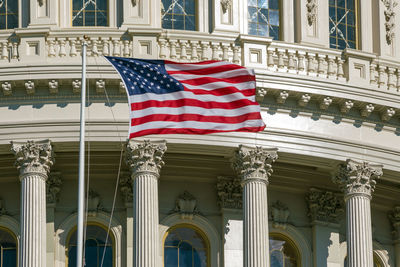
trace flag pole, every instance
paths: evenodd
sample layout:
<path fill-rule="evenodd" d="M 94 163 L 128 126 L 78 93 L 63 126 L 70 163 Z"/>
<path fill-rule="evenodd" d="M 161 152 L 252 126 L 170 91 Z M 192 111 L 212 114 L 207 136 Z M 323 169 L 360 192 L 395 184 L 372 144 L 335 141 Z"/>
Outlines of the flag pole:
<path fill-rule="evenodd" d="M 84 182 L 85 178 L 84 174 L 85 170 L 85 118 L 86 96 L 86 59 L 87 41 L 86 43 L 87 36 L 84 35 L 82 45 L 82 68 L 81 91 L 80 120 L 80 135 L 79 158 L 79 167 L 78 190 L 78 212 L 77 235 L 77 250 L 76 267 L 82 267 L 83 259 L 83 248 L 84 242 L 83 238 L 84 218 L 84 210 L 85 188 L 85 184 Z"/>

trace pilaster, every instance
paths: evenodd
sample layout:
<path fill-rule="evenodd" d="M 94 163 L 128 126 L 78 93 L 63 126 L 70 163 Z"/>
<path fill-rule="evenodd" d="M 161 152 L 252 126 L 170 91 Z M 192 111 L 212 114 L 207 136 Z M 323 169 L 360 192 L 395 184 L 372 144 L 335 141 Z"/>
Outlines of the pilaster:
<path fill-rule="evenodd" d="M 58 2 L 60 1 L 42 0 L 31 0 L 30 3 L 30 18 L 29 27 L 57 26 L 58 16 Z"/>
<path fill-rule="evenodd" d="M 46 267 L 46 182 L 50 168 L 54 164 L 54 159 L 51 145 L 49 140 L 39 142 L 29 141 L 25 143 L 12 143 L 11 150 L 16 157 L 16 166 L 19 171 L 19 176 L 21 183 L 21 214 L 20 218 L 21 224 L 21 238 L 19 258 L 19 264 L 23 267 Z"/>
<path fill-rule="evenodd" d="M 337 173 L 333 178 L 333 182 L 337 183 L 344 194 L 344 199 L 346 203 L 346 218 L 348 267 L 373 267 L 373 258 L 372 235 L 370 201 L 376 184 L 376 180 L 382 176 L 382 165 L 367 163 L 369 162 L 359 162 L 348 159 L 345 164 L 340 165 Z"/>
<path fill-rule="evenodd" d="M 159 266 L 158 257 L 159 240 L 158 235 L 159 216 L 158 201 L 158 180 L 161 168 L 164 164 L 162 158 L 166 150 L 166 145 L 165 141 L 154 142 L 146 141 L 139 141 L 129 140 L 126 150 L 126 162 L 131 170 L 133 182 L 133 206 L 134 224 L 134 251 L 133 258 L 135 267 L 154 267 Z"/>
<path fill-rule="evenodd" d="M 233 167 L 240 177 L 243 188 L 243 224 L 244 240 L 243 244 L 244 254 L 244 267 L 252 267 L 269 266 L 269 250 L 268 219 L 267 186 L 269 182 L 269 178 L 272 173 L 272 164 L 278 157 L 276 148 L 268 149 L 257 147 L 252 147 L 240 145 L 238 150 L 235 154 L 233 163 Z"/>

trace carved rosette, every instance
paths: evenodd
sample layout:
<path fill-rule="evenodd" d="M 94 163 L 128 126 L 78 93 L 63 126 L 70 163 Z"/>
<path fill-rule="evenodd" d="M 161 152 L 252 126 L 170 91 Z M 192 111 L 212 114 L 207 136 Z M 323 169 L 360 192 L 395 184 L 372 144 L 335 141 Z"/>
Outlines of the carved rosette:
<path fill-rule="evenodd" d="M 242 205 L 243 199 L 242 200 L 243 189 L 239 178 L 221 177 L 217 177 L 217 188 L 218 202 L 221 208 L 226 209 L 242 209 Z"/>
<path fill-rule="evenodd" d="M 120 176 L 120 180 L 119 182 L 120 186 L 119 187 L 122 194 L 124 200 L 126 204 L 131 203 L 132 203 L 133 199 L 133 180 L 131 175 L 127 172 L 121 172 Z"/>
<path fill-rule="evenodd" d="M 126 164 L 130 167 L 134 177 L 140 174 L 149 173 L 159 178 L 160 169 L 165 164 L 162 158 L 166 150 L 166 141 L 151 142 L 148 140 L 143 141 L 139 141 L 129 140 L 126 149 Z"/>
<path fill-rule="evenodd" d="M 400 241 L 400 206 L 396 206 L 393 210 L 389 212 L 388 216 L 392 224 L 394 231 L 394 239 Z"/>
<path fill-rule="evenodd" d="M 18 170 L 20 175 L 20 179 L 28 175 L 39 175 L 45 179 L 46 179 L 49 171 L 54 162 L 54 157 L 51 145 L 49 139 L 44 141 L 37 142 L 33 141 L 28 141 L 25 143 L 17 143 L 11 142 L 12 146 L 11 150 L 14 154 L 16 158 L 15 164 Z"/>
<path fill-rule="evenodd" d="M 371 197 L 376 185 L 376 180 L 380 178 L 383 174 L 382 169 L 382 165 L 377 164 L 373 164 L 366 162 L 359 162 L 352 160 L 348 159 L 345 164 L 340 164 L 337 174 L 333 178 L 333 182 L 339 184 L 340 189 L 344 192 L 345 196 L 345 200 L 352 195 L 358 194 L 368 196 L 370 199 Z"/>
<path fill-rule="evenodd" d="M 330 191 L 323 191 L 315 188 L 311 188 L 309 193 L 306 195 L 306 200 L 308 204 L 309 211 L 308 215 L 313 222 L 318 221 L 326 222 L 331 223 L 337 223 L 339 216 L 344 213 L 344 208 L 343 203 L 339 196 L 335 193 Z"/>
<path fill-rule="evenodd" d="M 241 178 L 243 183 L 245 183 L 249 180 L 258 179 L 256 180 L 261 180 L 268 184 L 268 177 L 273 173 L 272 167 L 272 163 L 276 161 L 278 157 L 277 153 L 277 149 L 274 148 L 270 149 L 266 149 L 258 146 L 254 148 L 248 146 L 240 145 L 238 150 L 235 154 L 234 158 L 233 167 Z"/>
<path fill-rule="evenodd" d="M 59 193 L 61 190 L 62 181 L 61 178 L 61 173 L 59 172 L 51 172 L 49 175 L 48 179 L 46 181 L 46 200 L 48 205 L 51 204 L 55 204 L 58 202 L 59 198 Z"/>

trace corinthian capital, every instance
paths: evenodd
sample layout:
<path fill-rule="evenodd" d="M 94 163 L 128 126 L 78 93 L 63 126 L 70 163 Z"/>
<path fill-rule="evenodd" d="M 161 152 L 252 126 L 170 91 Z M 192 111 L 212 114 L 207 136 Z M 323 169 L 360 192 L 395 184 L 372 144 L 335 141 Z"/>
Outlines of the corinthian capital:
<path fill-rule="evenodd" d="M 339 196 L 335 193 L 330 191 L 324 191 L 314 188 L 310 188 L 310 192 L 306 195 L 306 200 L 308 204 L 309 212 L 308 214 L 312 222 L 318 221 L 330 223 L 338 223 L 338 217 L 344 212 L 344 208 L 342 204 L 343 200 L 340 200 Z"/>
<path fill-rule="evenodd" d="M 166 150 L 166 141 L 150 142 L 149 140 L 141 141 L 129 140 L 126 150 L 126 161 L 127 165 L 131 168 L 132 174 L 135 176 L 144 172 L 147 173 L 151 173 L 158 177 L 161 168 L 164 164 L 162 158 Z"/>
<path fill-rule="evenodd" d="M 46 178 L 49 171 L 54 162 L 54 157 L 51 144 L 49 140 L 34 142 L 36 141 L 28 141 L 25 143 L 18 143 L 12 142 L 11 150 L 14 154 L 16 158 L 15 164 L 20 174 L 20 179 L 27 175 L 32 174 L 40 175 Z"/>
<path fill-rule="evenodd" d="M 348 159 L 345 164 L 340 164 L 337 174 L 333 178 L 333 182 L 338 184 L 341 189 L 345 194 L 345 198 L 351 195 L 356 194 L 361 194 L 366 195 L 370 197 L 375 188 L 376 184 L 376 180 L 380 178 L 383 174 L 382 169 L 382 165 L 367 163 L 369 162 L 359 162 L 352 160 Z"/>
<path fill-rule="evenodd" d="M 247 180 L 256 179 L 262 180 L 268 183 L 268 177 L 273 173 L 272 167 L 272 163 L 276 161 L 278 157 L 276 148 L 267 149 L 260 147 L 252 147 L 240 145 L 238 150 L 235 154 L 233 163 L 233 167 L 242 179 L 242 182 L 246 182 Z"/>

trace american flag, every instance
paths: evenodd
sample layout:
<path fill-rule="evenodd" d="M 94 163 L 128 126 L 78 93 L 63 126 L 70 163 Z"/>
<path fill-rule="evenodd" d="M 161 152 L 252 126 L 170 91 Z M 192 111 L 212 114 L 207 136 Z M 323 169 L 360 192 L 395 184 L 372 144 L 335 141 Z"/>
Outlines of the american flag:
<path fill-rule="evenodd" d="M 137 137 L 152 134 L 206 134 L 220 132 L 242 131 L 251 132 L 262 131 L 265 127 L 260 114 L 260 107 L 255 98 L 255 76 L 253 71 L 232 63 L 217 61 L 208 61 L 192 63 L 180 63 L 164 60 L 150 60 L 115 57 L 106 57 L 119 73 L 125 85 L 128 96 L 130 111 L 130 119 L 129 138 Z"/>

